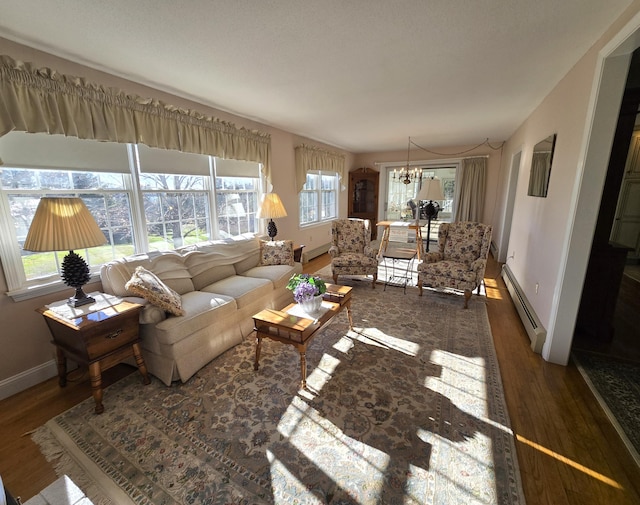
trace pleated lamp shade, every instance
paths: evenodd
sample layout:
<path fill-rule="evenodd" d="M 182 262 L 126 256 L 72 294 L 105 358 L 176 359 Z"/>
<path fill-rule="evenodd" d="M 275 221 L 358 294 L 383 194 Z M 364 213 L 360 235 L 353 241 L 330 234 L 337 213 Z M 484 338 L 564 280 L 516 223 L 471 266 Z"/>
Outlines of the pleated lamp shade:
<path fill-rule="evenodd" d="M 418 195 L 417 200 L 424 200 L 439 201 L 444 200 L 444 197 L 440 181 L 436 176 L 432 178 L 428 178 L 423 181 L 422 186 Z"/>
<path fill-rule="evenodd" d="M 89 248 L 105 244 L 107 240 L 81 198 L 42 197 L 40 201 L 23 246 L 24 251 L 70 251 L 77 249 Z"/>
<path fill-rule="evenodd" d="M 267 232 L 272 241 L 277 234 L 277 228 L 273 218 L 287 217 L 287 213 L 282 202 L 276 193 L 266 193 L 263 197 L 261 205 L 257 215 L 258 218 L 265 218 L 270 220 L 267 226 Z"/>
<path fill-rule="evenodd" d="M 257 217 L 260 218 L 271 218 L 269 219 L 286 217 L 287 213 L 279 196 L 275 193 L 266 193 L 263 198 Z"/>

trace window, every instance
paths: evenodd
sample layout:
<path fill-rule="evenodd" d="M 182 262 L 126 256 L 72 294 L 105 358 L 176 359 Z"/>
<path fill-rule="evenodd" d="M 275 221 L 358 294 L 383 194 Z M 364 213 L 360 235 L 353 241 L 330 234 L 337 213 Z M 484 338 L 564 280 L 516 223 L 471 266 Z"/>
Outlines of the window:
<path fill-rule="evenodd" d="M 386 186 L 386 205 L 385 220 L 411 219 L 414 214 L 408 201 L 415 200 L 419 190 L 418 180 L 414 179 L 408 184 L 404 184 L 398 177 L 397 172 L 394 171 L 395 166 L 385 166 L 387 175 Z M 441 209 L 438 217 L 442 221 L 449 221 L 452 216 L 452 208 L 454 199 L 457 164 L 448 163 L 421 167 L 422 180 L 434 176 L 440 179 L 445 199 L 440 203 Z"/>
<path fill-rule="evenodd" d="M 140 174 L 140 181 L 143 200 L 143 204 L 149 250 L 170 250 L 186 245 L 210 239 L 212 235 L 208 195 L 204 190 L 205 178 L 201 176 L 162 174 Z"/>
<path fill-rule="evenodd" d="M 17 300 L 55 291 L 61 288 L 60 267 L 66 252 L 25 252 L 22 247 L 40 198 L 44 196 L 78 196 L 82 198 L 107 238 L 107 245 L 74 252 L 84 257 L 95 276 L 103 263 L 138 252 L 170 249 L 218 237 L 227 237 L 249 232 L 258 233 L 260 222 L 255 218 L 262 186 L 260 164 L 152 148 L 140 145 L 99 142 L 53 135 L 13 132 L 0 137 L 0 149 L 4 163 L 0 168 L 0 256 L 10 296 Z"/>
<path fill-rule="evenodd" d="M 219 236 L 226 237 L 247 233 L 256 233 L 258 229 L 258 222 L 257 215 L 259 195 L 258 178 L 226 177 L 216 177 L 216 197 L 218 228 Z"/>
<path fill-rule="evenodd" d="M 337 218 L 338 175 L 334 173 L 319 171 L 313 171 L 307 173 L 306 181 L 299 196 L 299 212 L 301 225 L 308 225 L 331 220 Z"/>
<path fill-rule="evenodd" d="M 215 185 L 216 211 L 219 237 L 227 237 L 247 233 L 256 233 L 259 229 L 259 221 L 256 216 L 258 212 L 261 190 L 260 166 L 256 163 L 234 160 L 226 160 L 215 158 Z"/>
<path fill-rule="evenodd" d="M 134 252 L 130 197 L 130 192 L 126 190 L 123 174 L 3 168 L 1 172 L 2 190 L 8 204 L 13 222 L 13 231 L 19 245 L 23 244 L 40 199 L 44 196 L 72 196 L 81 197 L 107 238 L 108 245 L 77 252 L 94 269 L 103 263 Z M 67 252 L 29 252 L 20 248 L 20 257 L 26 286 L 56 279 L 60 273 L 60 265 Z"/>

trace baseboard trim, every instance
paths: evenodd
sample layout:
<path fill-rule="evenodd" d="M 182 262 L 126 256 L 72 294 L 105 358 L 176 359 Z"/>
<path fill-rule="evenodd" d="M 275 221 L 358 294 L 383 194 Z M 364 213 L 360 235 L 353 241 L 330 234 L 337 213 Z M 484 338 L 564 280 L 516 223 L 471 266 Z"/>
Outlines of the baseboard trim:
<path fill-rule="evenodd" d="M 490 251 L 493 257 L 493 258 L 497 260 L 498 256 L 498 249 L 495 243 L 492 241 L 490 244 Z"/>
<path fill-rule="evenodd" d="M 57 375 L 57 368 L 56 361 L 53 359 L 42 364 L 0 381 L 0 400 L 1 400 L 18 393 Z"/>

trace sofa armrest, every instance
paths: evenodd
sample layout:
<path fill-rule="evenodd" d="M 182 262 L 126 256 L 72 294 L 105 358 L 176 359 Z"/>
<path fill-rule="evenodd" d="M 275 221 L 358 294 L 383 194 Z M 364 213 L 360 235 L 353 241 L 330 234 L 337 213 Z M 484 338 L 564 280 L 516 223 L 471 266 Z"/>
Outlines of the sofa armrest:
<path fill-rule="evenodd" d="M 123 300 L 142 305 L 144 306 L 140 313 L 139 320 L 139 324 L 155 324 L 164 320 L 167 318 L 166 312 L 161 308 L 151 304 L 146 299 L 139 297 L 129 296 L 123 298 Z"/>

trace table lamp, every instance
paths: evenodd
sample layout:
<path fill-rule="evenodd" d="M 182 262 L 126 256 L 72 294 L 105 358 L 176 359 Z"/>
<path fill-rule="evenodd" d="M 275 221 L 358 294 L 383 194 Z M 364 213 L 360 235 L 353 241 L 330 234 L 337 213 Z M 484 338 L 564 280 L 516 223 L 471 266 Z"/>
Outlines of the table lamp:
<path fill-rule="evenodd" d="M 265 193 L 263 197 L 257 217 L 260 218 L 268 218 L 269 222 L 267 228 L 267 232 L 272 241 L 277 234 L 277 228 L 273 218 L 287 217 L 287 213 L 279 197 L 276 193 Z"/>
<path fill-rule="evenodd" d="M 435 207 L 433 204 L 434 201 L 440 201 L 444 200 L 444 197 L 441 186 L 440 181 L 437 177 L 430 177 L 423 181 L 417 198 L 419 202 L 423 200 L 428 200 L 428 204 L 426 206 L 426 214 L 428 222 L 427 231 L 426 252 L 429 252 L 430 230 L 431 220 L 436 216 L 437 212 Z"/>
<path fill-rule="evenodd" d="M 93 247 L 105 244 L 107 240 L 81 198 L 42 197 L 40 200 L 23 246 L 23 250 L 39 252 L 69 251 L 62 262 L 61 271 L 61 277 L 65 284 L 76 289 L 75 295 L 69 298 L 67 302 L 72 308 L 92 303 L 96 300 L 86 295 L 82 288 L 90 279 L 90 271 L 89 267 L 83 258 L 74 252 L 74 249 L 81 249 Z"/>

